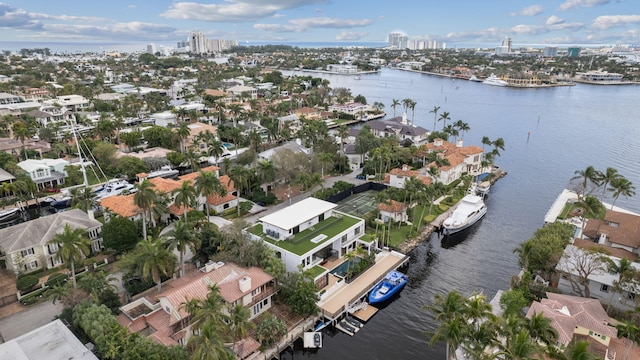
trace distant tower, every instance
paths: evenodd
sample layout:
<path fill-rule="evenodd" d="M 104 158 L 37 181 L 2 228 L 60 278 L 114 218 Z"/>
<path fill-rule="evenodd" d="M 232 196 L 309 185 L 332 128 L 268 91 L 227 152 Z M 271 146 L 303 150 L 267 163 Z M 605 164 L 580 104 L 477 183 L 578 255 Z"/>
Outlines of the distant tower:
<path fill-rule="evenodd" d="M 408 36 L 405 35 L 401 33 L 390 33 L 388 36 L 388 45 L 395 48 L 400 49 L 406 49 L 408 46 Z"/>
<path fill-rule="evenodd" d="M 155 54 L 157 52 L 155 44 L 149 44 L 148 43 L 146 52 L 150 54 Z"/>
<path fill-rule="evenodd" d="M 206 40 L 202 32 L 192 32 L 189 37 L 190 53 L 203 54 L 207 53 L 207 45 Z"/>
<path fill-rule="evenodd" d="M 505 36 L 503 40 L 501 45 L 502 47 L 506 47 L 508 53 L 511 53 L 512 47 L 512 41 L 510 37 L 509 36 Z"/>

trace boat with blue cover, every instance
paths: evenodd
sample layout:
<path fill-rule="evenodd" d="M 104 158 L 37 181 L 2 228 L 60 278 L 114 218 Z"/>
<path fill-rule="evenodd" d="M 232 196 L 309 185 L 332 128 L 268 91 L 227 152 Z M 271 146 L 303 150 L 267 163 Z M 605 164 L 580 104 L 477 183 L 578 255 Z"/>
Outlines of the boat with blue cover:
<path fill-rule="evenodd" d="M 369 304 L 375 304 L 384 302 L 392 297 L 402 289 L 406 285 L 407 281 L 407 276 L 399 271 L 393 270 L 388 273 L 383 280 L 376 284 L 369 294 L 368 299 Z"/>

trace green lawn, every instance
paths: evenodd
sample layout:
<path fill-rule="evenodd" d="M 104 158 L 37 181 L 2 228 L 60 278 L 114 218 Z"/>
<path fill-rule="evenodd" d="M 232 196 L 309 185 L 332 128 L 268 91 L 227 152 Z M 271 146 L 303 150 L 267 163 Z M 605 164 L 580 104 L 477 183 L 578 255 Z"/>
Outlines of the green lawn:
<path fill-rule="evenodd" d="M 361 220 L 344 214 L 341 218 L 331 217 L 313 226 L 313 230 L 307 229 L 297 234 L 291 239 L 277 241 L 267 237 L 263 234 L 262 224 L 258 224 L 248 229 L 251 233 L 262 237 L 266 241 L 288 251 L 298 255 L 302 255 L 322 244 L 327 242 L 340 233 L 358 223 Z M 326 235 L 326 238 L 316 243 L 310 241 L 321 234 Z"/>
<path fill-rule="evenodd" d="M 317 265 L 308 270 L 310 273 L 313 279 L 314 279 L 323 273 L 327 271 L 328 270 L 320 266 Z"/>
<path fill-rule="evenodd" d="M 386 238 L 389 236 L 385 229 L 384 235 L 385 237 L 383 243 L 382 238 L 383 234 L 382 227 L 379 228 L 377 234 L 380 240 L 380 246 L 388 246 L 394 248 L 398 246 L 402 243 L 408 239 L 408 235 L 411 228 L 411 226 L 407 225 L 403 225 L 398 229 L 398 225 L 392 225 L 390 239 Z"/>

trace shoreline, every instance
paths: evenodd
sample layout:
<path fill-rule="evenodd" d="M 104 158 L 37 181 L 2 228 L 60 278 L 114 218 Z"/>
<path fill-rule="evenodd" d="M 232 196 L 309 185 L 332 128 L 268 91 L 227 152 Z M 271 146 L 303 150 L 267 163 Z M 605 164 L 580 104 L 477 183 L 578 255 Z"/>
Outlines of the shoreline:
<path fill-rule="evenodd" d="M 421 233 L 414 238 L 406 240 L 398 246 L 396 250 L 401 253 L 407 255 L 413 250 L 417 247 L 423 242 L 430 238 L 431 236 L 442 223 L 454 210 L 458 204 L 457 202 L 455 205 L 450 207 L 447 211 L 437 217 L 428 225 L 425 228 Z M 507 175 L 507 172 L 499 168 L 494 174 L 495 176 L 490 179 L 491 185 L 495 184 L 498 180 Z"/>

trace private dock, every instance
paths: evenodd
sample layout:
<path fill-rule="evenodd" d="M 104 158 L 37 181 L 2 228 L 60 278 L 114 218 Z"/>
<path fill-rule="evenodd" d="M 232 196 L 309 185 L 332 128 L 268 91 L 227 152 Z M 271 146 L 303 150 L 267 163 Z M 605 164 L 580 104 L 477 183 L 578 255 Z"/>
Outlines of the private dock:
<path fill-rule="evenodd" d="M 395 251 L 384 251 L 376 255 L 376 263 L 350 283 L 345 284 L 337 290 L 318 303 L 323 316 L 334 324 L 344 315 L 350 312 L 356 304 L 361 303 L 365 297 L 378 282 L 382 280 L 389 271 L 398 269 L 409 261 L 408 256 Z M 374 307 L 369 305 L 356 310 L 354 313 L 359 313 L 358 318 L 366 321 L 378 310 Z"/>

